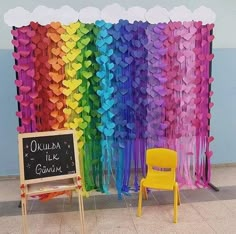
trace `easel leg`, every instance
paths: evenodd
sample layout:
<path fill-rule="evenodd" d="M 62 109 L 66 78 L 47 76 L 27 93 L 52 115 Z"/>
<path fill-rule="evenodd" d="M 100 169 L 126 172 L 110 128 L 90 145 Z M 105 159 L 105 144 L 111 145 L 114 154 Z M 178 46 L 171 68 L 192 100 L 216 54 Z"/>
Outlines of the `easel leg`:
<path fill-rule="evenodd" d="M 22 198 L 21 201 L 22 216 L 23 232 L 24 234 L 28 234 L 28 230 L 27 215 L 27 211 L 26 198 Z"/>
<path fill-rule="evenodd" d="M 81 233 L 84 234 L 85 232 L 84 216 L 84 210 L 83 199 L 82 195 L 79 188 L 78 190 L 77 188 L 78 202 L 80 215 L 80 219 Z"/>

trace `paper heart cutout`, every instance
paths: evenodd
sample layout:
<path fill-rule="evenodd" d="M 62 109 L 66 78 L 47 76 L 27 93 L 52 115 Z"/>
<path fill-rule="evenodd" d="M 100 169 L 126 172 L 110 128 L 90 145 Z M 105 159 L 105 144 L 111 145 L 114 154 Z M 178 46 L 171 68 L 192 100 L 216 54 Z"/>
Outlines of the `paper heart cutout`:
<path fill-rule="evenodd" d="M 51 51 L 53 55 L 57 56 L 61 53 L 61 49 L 59 48 L 52 48 Z"/>
<path fill-rule="evenodd" d="M 34 98 L 38 97 L 38 93 L 36 92 L 31 92 L 28 94 L 30 98 L 31 97 L 32 99 L 36 99 Z"/>
<path fill-rule="evenodd" d="M 81 86 L 80 85 L 78 89 L 80 93 L 83 93 L 87 90 L 86 87 Z"/>
<path fill-rule="evenodd" d="M 64 86 L 68 87 L 69 88 L 73 91 L 74 90 L 80 85 L 81 85 L 82 81 L 83 80 L 74 79 L 72 80 L 63 80 L 63 82 L 62 82 Z"/>
<path fill-rule="evenodd" d="M 72 90 L 70 89 L 66 89 L 62 87 L 61 86 L 60 90 L 64 95 L 68 97 L 72 92 Z"/>
<path fill-rule="evenodd" d="M 82 100 L 80 99 L 84 96 L 80 93 L 74 93 L 73 96 L 76 101 Z"/>
<path fill-rule="evenodd" d="M 59 22 L 51 22 L 50 25 L 52 28 L 56 30 L 60 28 L 61 27 L 61 23 Z"/>
<path fill-rule="evenodd" d="M 212 157 L 213 153 L 212 151 L 208 151 L 206 153 L 205 151 L 205 155 L 209 158 Z"/>
<path fill-rule="evenodd" d="M 80 26 L 79 30 L 82 34 L 86 34 L 90 32 L 90 30 L 89 29 L 85 27 L 85 25 L 82 26 L 81 24 L 81 28 Z"/>
<path fill-rule="evenodd" d="M 19 44 L 25 46 L 29 44 L 30 43 L 30 39 L 29 38 L 25 39 L 23 38 L 19 38 L 18 40 Z"/>
<path fill-rule="evenodd" d="M 210 143 L 215 139 L 213 138 L 215 137 L 211 136 L 209 137 L 208 138 L 208 143 Z"/>
<path fill-rule="evenodd" d="M 77 29 L 78 28 L 74 27 L 67 26 L 65 27 L 64 28 L 69 35 L 72 35 L 76 33 Z"/>
<path fill-rule="evenodd" d="M 58 102 L 59 101 L 59 97 L 57 96 L 53 96 L 49 98 L 49 102 L 50 101 L 54 104 Z"/>
<path fill-rule="evenodd" d="M 84 66 L 87 68 L 92 65 L 92 62 L 89 60 L 85 61 L 84 62 Z"/>
<path fill-rule="evenodd" d="M 71 50 L 66 46 L 64 44 L 61 48 L 61 50 L 65 52 L 66 53 L 67 53 Z"/>
<path fill-rule="evenodd" d="M 86 71 L 82 71 L 82 73 L 81 73 L 83 77 L 86 77 L 84 78 L 89 79 L 91 76 L 92 78 L 93 73 L 91 72 Z"/>
<path fill-rule="evenodd" d="M 71 50 L 76 46 L 76 42 L 72 41 L 67 41 L 65 44 L 67 45 L 65 46 Z M 65 50 L 64 52 L 66 52 Z"/>
<path fill-rule="evenodd" d="M 214 103 L 212 102 L 209 103 L 209 108 L 211 109 L 214 105 Z"/>
<path fill-rule="evenodd" d="M 87 113 L 90 113 L 90 106 L 83 106 L 83 110 Z"/>
<path fill-rule="evenodd" d="M 18 125 L 17 130 L 19 133 L 24 133 L 25 131 L 25 127 L 23 126 L 19 126 Z"/>
<path fill-rule="evenodd" d="M 57 109 L 60 110 L 64 107 L 64 106 L 63 102 L 57 102 L 56 105 Z"/>
<path fill-rule="evenodd" d="M 75 110 L 78 106 L 78 102 L 76 101 L 69 100 L 67 99 L 66 101 L 66 105 L 70 107 L 71 109 Z"/>
<path fill-rule="evenodd" d="M 22 95 L 16 95 L 15 98 L 18 102 L 22 102 L 24 98 L 24 96 Z"/>
<path fill-rule="evenodd" d="M 77 71 L 82 67 L 81 63 L 72 63 L 72 68 L 76 70 Z"/>
<path fill-rule="evenodd" d="M 72 69 L 66 69 L 66 73 L 69 77 L 73 78 L 76 74 L 76 70 Z"/>
<path fill-rule="evenodd" d="M 88 37 L 84 38 L 79 41 L 84 45 L 87 46 L 89 43 L 91 39 Z"/>
<path fill-rule="evenodd" d="M 61 68 L 63 66 L 59 65 L 61 64 L 55 63 L 53 64 L 52 65 L 53 69 L 57 71 L 58 72 Z"/>
<path fill-rule="evenodd" d="M 37 47 L 42 50 L 44 50 L 48 48 L 48 45 L 45 43 L 41 41 L 37 44 Z"/>
<path fill-rule="evenodd" d="M 19 80 L 15 80 L 14 82 L 17 87 L 18 87 L 22 86 L 23 82 L 24 81 L 17 79 Z"/>
<path fill-rule="evenodd" d="M 64 117 L 65 116 L 57 116 L 56 118 L 57 120 L 60 124 L 65 120 Z"/>
<path fill-rule="evenodd" d="M 19 87 L 19 90 L 23 93 L 28 93 L 31 89 L 31 87 L 29 86 L 24 85 L 23 87 L 23 85 Z"/>
<path fill-rule="evenodd" d="M 86 129 L 88 125 L 87 122 L 83 122 L 78 124 L 79 128 L 84 130 L 85 129 Z"/>
<path fill-rule="evenodd" d="M 80 53 L 81 51 L 78 49 L 74 49 L 69 53 L 64 56 L 70 61 L 73 62 Z"/>
<path fill-rule="evenodd" d="M 15 65 L 13 66 L 14 70 L 18 72 L 23 71 L 25 71 L 29 69 L 29 66 L 25 64 L 21 64 L 19 65 Z"/>
<path fill-rule="evenodd" d="M 100 78 L 104 78 L 106 76 L 106 72 L 104 71 L 99 71 L 95 74 Z"/>
<path fill-rule="evenodd" d="M 72 111 L 72 110 L 68 108 L 64 108 L 63 111 L 64 114 L 68 116 L 70 116 Z"/>
<path fill-rule="evenodd" d="M 54 118 L 56 118 L 58 116 L 58 112 L 59 111 L 55 110 L 51 112 L 50 115 L 51 116 Z"/>
<path fill-rule="evenodd" d="M 11 33 L 14 37 L 18 37 L 18 30 L 17 29 L 13 29 L 12 28 Z"/>
<path fill-rule="evenodd" d="M 54 82 L 59 83 L 64 79 L 65 75 L 63 74 L 61 74 L 53 72 L 49 72 L 49 76 L 51 77 Z"/>
<path fill-rule="evenodd" d="M 79 139 L 83 136 L 84 132 L 81 130 L 77 131 L 76 130 L 76 135 L 77 139 Z"/>
<path fill-rule="evenodd" d="M 83 107 L 77 107 L 75 110 L 76 113 L 79 114 L 83 111 Z"/>

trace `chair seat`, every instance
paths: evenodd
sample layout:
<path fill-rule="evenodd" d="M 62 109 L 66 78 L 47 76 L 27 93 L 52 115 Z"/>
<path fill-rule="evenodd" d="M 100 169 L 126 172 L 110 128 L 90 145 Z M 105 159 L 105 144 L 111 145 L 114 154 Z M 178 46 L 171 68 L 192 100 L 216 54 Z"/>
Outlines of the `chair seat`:
<path fill-rule="evenodd" d="M 171 172 L 155 171 L 156 172 L 149 173 L 149 174 L 143 181 L 143 186 L 146 187 L 154 189 L 172 190 L 173 190 L 175 184 L 175 180 L 172 173 Z"/>

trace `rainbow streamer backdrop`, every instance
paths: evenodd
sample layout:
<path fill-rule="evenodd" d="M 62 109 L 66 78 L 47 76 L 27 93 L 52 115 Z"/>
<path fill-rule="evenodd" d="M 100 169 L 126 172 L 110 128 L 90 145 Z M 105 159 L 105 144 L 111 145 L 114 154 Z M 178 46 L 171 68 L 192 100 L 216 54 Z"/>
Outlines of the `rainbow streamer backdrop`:
<path fill-rule="evenodd" d="M 14 68 L 17 73 L 16 85 L 18 90 L 17 100 L 20 108 L 16 114 L 20 120 L 20 125 L 17 129 L 19 133 L 64 129 L 75 129 L 77 134 L 81 168 L 84 181 L 84 189 L 88 191 L 94 189 L 108 193 L 110 181 L 114 177 L 119 197 L 124 193 L 128 193 L 131 186 L 137 191 L 140 177 L 146 174 L 145 159 L 145 149 L 152 147 L 166 147 L 177 150 L 179 155 L 178 178 L 180 185 L 187 185 L 191 187 L 198 187 L 207 186 L 210 179 L 210 159 L 213 153 L 209 148 L 209 144 L 214 138 L 209 135 L 210 108 L 214 107 L 210 99 L 213 94 L 209 87 L 213 80 L 210 76 L 210 63 L 214 56 L 211 53 L 210 46 L 214 37 L 211 33 L 214 25 L 210 24 L 204 25 L 200 22 L 175 22 L 152 24 L 140 22 L 131 23 L 123 20 L 116 24 L 112 24 L 102 21 L 98 21 L 94 24 L 85 24 L 78 22 L 65 26 L 56 21 L 43 27 L 34 21 L 27 26 L 12 29 L 12 34 L 14 38 L 12 42 L 15 48 L 13 55 L 16 62 Z M 130 169 L 134 169 L 134 181 L 130 181 Z"/>

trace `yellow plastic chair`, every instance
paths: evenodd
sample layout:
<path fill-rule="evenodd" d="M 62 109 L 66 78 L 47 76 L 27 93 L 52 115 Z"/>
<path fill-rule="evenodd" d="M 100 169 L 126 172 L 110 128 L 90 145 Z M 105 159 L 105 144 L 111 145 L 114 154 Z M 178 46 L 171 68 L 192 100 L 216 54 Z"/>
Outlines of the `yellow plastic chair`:
<path fill-rule="evenodd" d="M 147 188 L 165 190 L 173 190 L 174 194 L 174 223 L 177 223 L 177 219 L 178 215 L 177 207 L 180 203 L 180 198 L 178 184 L 176 181 L 177 154 L 177 152 L 169 149 L 161 148 L 153 148 L 147 150 L 146 154 L 147 174 L 146 178 L 142 178 L 140 182 L 139 200 L 138 203 L 137 216 L 141 217 L 142 211 L 142 195 L 147 200 Z"/>

